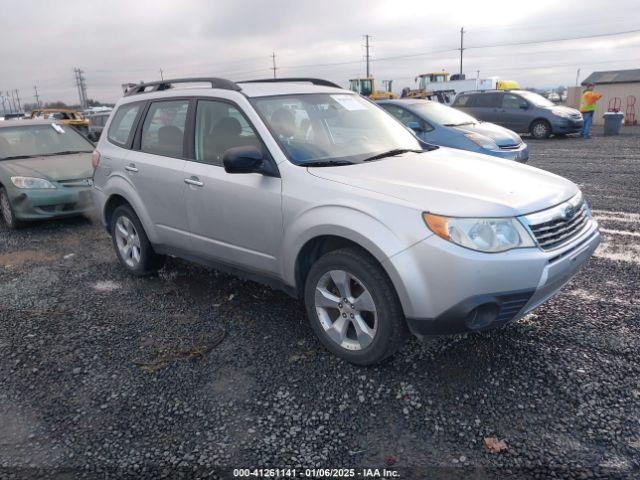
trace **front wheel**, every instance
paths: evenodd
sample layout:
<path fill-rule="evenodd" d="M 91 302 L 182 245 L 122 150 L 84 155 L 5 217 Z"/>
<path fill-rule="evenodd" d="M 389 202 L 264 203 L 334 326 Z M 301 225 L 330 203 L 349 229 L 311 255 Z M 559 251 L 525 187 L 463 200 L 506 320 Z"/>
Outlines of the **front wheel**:
<path fill-rule="evenodd" d="M 347 248 L 327 253 L 313 265 L 307 277 L 305 288 L 305 302 L 311 325 L 323 345 L 334 354 L 354 364 L 367 365 L 377 363 L 390 356 L 402 346 L 408 334 L 403 312 L 393 286 L 384 271 L 374 259 L 354 248 Z"/>
<path fill-rule="evenodd" d="M 0 209 L 2 217 L 6 226 L 10 229 L 16 229 L 21 226 L 20 222 L 17 220 L 13 211 L 7 191 L 4 187 L 0 187 Z"/>
<path fill-rule="evenodd" d="M 157 272 L 162 266 L 165 260 L 164 256 L 156 254 L 149 240 L 139 219 L 130 206 L 126 205 L 122 205 L 115 209 L 111 218 L 110 227 L 114 247 L 120 263 L 132 274 L 138 276 L 148 275 Z"/>
<path fill-rule="evenodd" d="M 536 120 L 531 126 L 530 131 L 532 136 L 536 139 L 544 139 L 548 138 L 551 134 L 551 126 L 547 121 L 543 120 Z"/>

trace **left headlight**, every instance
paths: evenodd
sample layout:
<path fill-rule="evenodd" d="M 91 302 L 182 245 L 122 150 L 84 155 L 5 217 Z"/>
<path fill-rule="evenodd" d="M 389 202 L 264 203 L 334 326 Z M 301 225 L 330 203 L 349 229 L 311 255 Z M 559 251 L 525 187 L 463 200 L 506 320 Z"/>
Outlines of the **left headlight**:
<path fill-rule="evenodd" d="M 447 217 L 424 213 L 423 218 L 426 224 L 432 232 L 446 240 L 466 248 L 482 252 L 495 253 L 523 247 L 535 247 L 534 241 L 521 223 L 515 218 L 463 218 Z"/>
<path fill-rule="evenodd" d="M 15 176 L 10 178 L 12 182 L 17 188 L 24 189 L 55 189 L 56 187 L 52 183 L 45 179 L 32 177 Z"/>
<path fill-rule="evenodd" d="M 480 134 L 474 133 L 468 133 L 464 136 L 473 142 L 477 145 L 484 149 L 491 150 L 499 150 L 497 143 L 492 139 L 486 136 Z"/>
<path fill-rule="evenodd" d="M 564 110 L 558 109 L 552 109 L 552 113 L 557 116 L 564 118 L 571 118 L 571 116 L 570 112 Z"/>

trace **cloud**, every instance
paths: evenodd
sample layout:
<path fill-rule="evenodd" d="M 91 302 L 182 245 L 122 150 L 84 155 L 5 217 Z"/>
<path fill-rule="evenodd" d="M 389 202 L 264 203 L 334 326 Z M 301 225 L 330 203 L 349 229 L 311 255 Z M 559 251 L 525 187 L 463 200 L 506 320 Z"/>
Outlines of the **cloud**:
<path fill-rule="evenodd" d="M 11 17 L 0 30 L 1 91 L 18 88 L 24 101 L 32 101 L 34 84 L 45 101 L 62 100 L 73 103 L 77 98 L 72 68 L 81 67 L 85 72 L 89 97 L 105 101 L 116 101 L 121 95 L 120 85 L 124 82 L 159 79 L 161 67 L 165 77 L 216 75 L 237 79 L 271 76 L 271 53 L 275 51 L 280 75 L 303 75 L 325 77 L 345 85 L 350 77 L 364 75 L 362 34 L 372 34 L 372 73 L 379 79 L 394 79 L 396 89 L 411 85 L 415 74 L 439 70 L 458 71 L 459 28 L 465 25 L 467 46 L 558 38 L 634 29 L 635 0 L 610 1 L 606 9 L 596 0 L 553 2 L 514 2 L 506 8 L 503 1 L 466 2 L 382 1 L 365 0 L 308 2 L 289 0 L 256 1 L 244 0 L 210 2 L 202 0 L 89 2 L 82 0 L 51 2 L 32 0 L 4 0 L 3 12 Z M 594 69 L 632 68 L 640 63 L 640 35 L 540 45 L 465 50 L 464 71 L 469 75 L 495 75 L 518 80 L 525 86 L 551 86 L 574 83 L 578 67 L 584 76 Z M 385 57 L 445 50 L 450 51 L 396 60 L 379 60 Z"/>

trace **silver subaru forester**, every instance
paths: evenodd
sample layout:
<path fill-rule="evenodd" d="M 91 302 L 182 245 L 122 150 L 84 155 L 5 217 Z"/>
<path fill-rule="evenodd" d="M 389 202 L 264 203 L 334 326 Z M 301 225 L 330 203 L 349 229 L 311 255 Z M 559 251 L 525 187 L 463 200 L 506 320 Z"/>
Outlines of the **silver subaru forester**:
<path fill-rule="evenodd" d="M 93 156 L 95 206 L 110 235 L 121 265 L 135 276 L 157 272 L 167 255 L 185 258 L 271 285 L 304 300 L 311 325 L 326 349 L 360 366 L 378 362 L 397 351 L 410 331 L 419 336 L 482 330 L 522 317 L 560 290 L 597 248 L 601 235 L 576 184 L 546 171 L 489 156 L 424 144 L 400 123 L 372 102 L 324 80 L 304 78 L 235 82 L 214 78 L 197 78 L 130 85 L 112 113 Z"/>

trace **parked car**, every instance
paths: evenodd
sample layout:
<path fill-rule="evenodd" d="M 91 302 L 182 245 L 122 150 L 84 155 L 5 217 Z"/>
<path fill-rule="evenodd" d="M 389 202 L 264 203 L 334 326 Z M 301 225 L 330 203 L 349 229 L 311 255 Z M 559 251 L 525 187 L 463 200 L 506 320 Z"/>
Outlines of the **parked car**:
<path fill-rule="evenodd" d="M 87 134 L 89 121 L 79 112 L 73 109 L 57 108 L 44 108 L 42 109 L 36 109 L 32 111 L 29 118 L 34 119 L 52 120 L 60 124 L 69 125 L 79 130 L 83 134 Z"/>
<path fill-rule="evenodd" d="M 0 119 L 5 120 L 10 120 L 15 119 L 24 118 L 25 116 L 24 112 L 8 112 L 10 113 L 5 112 L 1 118 L 0 116 Z"/>
<path fill-rule="evenodd" d="M 468 114 L 437 102 L 418 99 L 404 99 L 379 101 L 380 106 L 394 116 L 406 126 L 412 129 L 421 140 L 431 144 L 476 152 L 525 163 L 529 156 L 528 147 L 516 133 L 500 126 L 486 122 L 480 122 Z"/>
<path fill-rule="evenodd" d="M 471 115 L 480 120 L 494 123 L 519 133 L 530 133 L 534 138 L 539 139 L 547 138 L 551 135 L 562 135 L 580 132 L 583 125 L 583 119 L 581 114 L 578 110 L 564 106 L 558 106 L 551 101 L 536 93 L 523 90 L 513 90 L 509 91 L 498 91 L 468 92 L 459 94 L 454 101 L 452 106 Z"/>
<path fill-rule="evenodd" d="M 87 137 L 92 141 L 97 142 L 101 135 L 107 120 L 108 120 L 110 114 L 110 110 L 106 112 L 94 113 L 88 117 L 89 124 Z"/>
<path fill-rule="evenodd" d="M 10 228 L 17 228 L 25 221 L 80 215 L 92 210 L 91 197 L 92 170 L 91 157 L 93 145 L 75 130 L 64 125 L 41 120 L 12 120 L 0 123 L 0 209 L 5 225 Z"/>
<path fill-rule="evenodd" d="M 601 236 L 577 185 L 546 171 L 476 153 L 424 144 L 404 126 L 368 100 L 321 79 L 281 79 L 236 83 L 221 79 L 197 79 L 206 86 L 185 89 L 178 87 L 195 79 L 133 85 L 117 104 L 94 153 L 94 198 L 97 212 L 110 234 L 119 263 L 134 276 L 157 272 L 168 254 L 209 265 L 274 286 L 304 300 L 312 328 L 327 349 L 350 362 L 363 365 L 378 362 L 398 350 L 409 331 L 421 335 L 483 330 L 521 317 L 554 295 L 591 256 Z"/>

